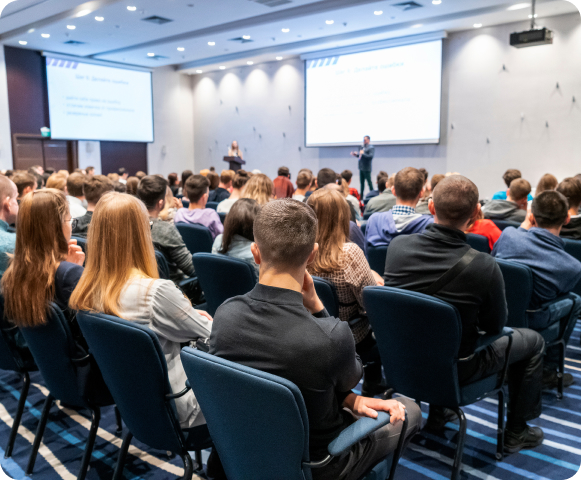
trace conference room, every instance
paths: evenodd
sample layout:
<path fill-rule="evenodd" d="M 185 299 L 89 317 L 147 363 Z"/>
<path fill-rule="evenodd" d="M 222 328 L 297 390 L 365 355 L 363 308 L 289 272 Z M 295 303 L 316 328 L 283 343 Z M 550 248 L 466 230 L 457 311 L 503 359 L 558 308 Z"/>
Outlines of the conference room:
<path fill-rule="evenodd" d="M 581 2 L 569 0 L 3 0 L 0 10 L 0 477 L 53 479 L 364 480 L 517 479 L 566 480 L 581 470 L 581 104 Z"/>

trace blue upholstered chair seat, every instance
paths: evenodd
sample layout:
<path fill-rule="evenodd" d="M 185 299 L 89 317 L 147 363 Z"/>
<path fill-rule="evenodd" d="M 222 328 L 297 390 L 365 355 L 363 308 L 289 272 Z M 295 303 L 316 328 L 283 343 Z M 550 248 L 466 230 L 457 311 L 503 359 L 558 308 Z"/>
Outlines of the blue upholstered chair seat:
<path fill-rule="evenodd" d="M 488 377 L 476 381 L 470 384 L 460 387 L 460 398 L 459 407 L 470 405 L 490 396 L 490 392 L 494 392 L 498 387 L 498 378 L 499 374 L 495 374 Z"/>

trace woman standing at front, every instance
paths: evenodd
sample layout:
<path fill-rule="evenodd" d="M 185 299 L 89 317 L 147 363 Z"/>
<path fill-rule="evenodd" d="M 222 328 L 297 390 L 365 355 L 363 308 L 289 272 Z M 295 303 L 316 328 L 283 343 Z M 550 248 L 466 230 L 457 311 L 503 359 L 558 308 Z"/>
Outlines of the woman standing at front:
<path fill-rule="evenodd" d="M 242 161 L 243 157 L 242 152 L 238 145 L 238 141 L 233 141 L 230 148 L 229 149 L 228 156 L 231 157 L 239 157 Z"/>

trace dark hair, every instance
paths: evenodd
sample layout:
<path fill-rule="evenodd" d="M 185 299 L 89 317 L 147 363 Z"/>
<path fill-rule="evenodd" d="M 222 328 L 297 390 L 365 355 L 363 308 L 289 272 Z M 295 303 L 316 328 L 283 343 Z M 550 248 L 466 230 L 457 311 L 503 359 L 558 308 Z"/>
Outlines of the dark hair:
<path fill-rule="evenodd" d="M 503 174 L 503 179 L 508 188 L 509 188 L 512 181 L 518 179 L 522 177 L 520 170 L 514 169 L 509 169 Z"/>
<path fill-rule="evenodd" d="M 562 194 L 567 198 L 570 209 L 578 210 L 581 203 L 581 182 L 578 178 L 574 177 L 568 177 L 561 182 L 556 189 L 556 191 Z"/>
<path fill-rule="evenodd" d="M 445 178 L 446 178 L 444 174 L 437 174 L 433 176 L 431 180 L 431 187 L 432 193 L 436 187 L 440 181 L 441 181 Z"/>
<path fill-rule="evenodd" d="M 102 175 L 95 175 L 88 179 L 84 186 L 84 191 L 86 199 L 88 203 L 96 205 L 100 199 L 104 194 L 115 190 L 112 182 L 106 176 Z"/>
<path fill-rule="evenodd" d="M 159 201 L 165 199 L 166 191 L 168 183 L 165 179 L 155 175 L 148 175 L 140 180 L 137 190 L 137 196 L 145 205 L 148 210 L 151 210 L 155 208 Z"/>
<path fill-rule="evenodd" d="M 512 181 L 510 185 L 509 190 L 510 197 L 512 201 L 517 202 L 521 201 L 527 198 L 531 191 L 531 185 L 526 179 L 519 178 Z"/>
<path fill-rule="evenodd" d="M 352 171 L 348 170 L 344 170 L 341 174 L 341 177 L 347 181 L 348 184 L 351 180 L 353 175 Z"/>
<path fill-rule="evenodd" d="M 367 135 L 363 138 L 366 138 L 370 140 L 370 136 Z"/>
<path fill-rule="evenodd" d="M 186 170 L 182 172 L 181 179 L 181 186 L 184 190 L 185 189 L 185 185 L 188 178 L 193 175 L 193 172 L 190 170 Z"/>
<path fill-rule="evenodd" d="M 378 189 L 380 193 L 382 193 L 386 190 L 387 186 L 388 178 L 386 177 L 382 177 L 378 179 Z"/>
<path fill-rule="evenodd" d="M 532 203 L 532 211 L 537 225 L 541 228 L 558 228 L 563 225 L 567 218 L 569 206 L 566 197 L 562 194 L 556 191 L 549 190 L 542 193 L 535 197 Z"/>
<path fill-rule="evenodd" d="M 96 168 L 92 166 L 88 166 L 87 168 L 86 166 L 85 172 L 94 171 L 95 169 Z"/>
<path fill-rule="evenodd" d="M 119 176 L 122 176 L 127 173 L 127 170 L 123 167 L 122 167 L 118 169 L 118 172 Z"/>
<path fill-rule="evenodd" d="M 140 180 L 146 176 L 148 175 L 146 173 L 142 171 L 138 171 L 135 175 L 139 180 L 140 178 Z"/>
<path fill-rule="evenodd" d="M 283 267 L 295 268 L 305 263 L 314 248 L 317 232 L 317 218 L 313 209 L 302 202 L 290 199 L 280 199 L 265 204 L 256 218 L 254 224 L 254 237 L 261 253 L 262 259 L 268 263 Z"/>
<path fill-rule="evenodd" d="M 253 242 L 254 242 L 254 234 L 253 230 L 256 217 L 260 211 L 260 206 L 255 200 L 244 198 L 235 202 L 231 208 L 226 218 L 224 226 L 224 231 L 222 239 L 222 247 L 219 253 L 226 254 L 230 248 L 234 235 L 239 235 Z"/>
<path fill-rule="evenodd" d="M 396 174 L 394 182 L 395 191 L 396 195 L 400 200 L 407 201 L 415 200 L 420 194 L 424 185 L 424 176 L 422 172 L 415 168 L 411 167 L 408 167 L 401 170 Z"/>
<path fill-rule="evenodd" d="M 538 183 L 535 192 L 535 196 L 545 191 L 551 190 L 555 190 L 557 187 L 559 182 L 555 176 L 549 173 L 542 176 Z"/>
<path fill-rule="evenodd" d="M 289 177 L 290 173 L 290 171 L 287 166 L 286 168 L 285 166 L 279 168 L 277 174 L 279 175 L 277 176 L 282 176 Z"/>
<path fill-rule="evenodd" d="M 232 184 L 233 188 L 239 190 L 243 188 L 246 184 L 249 181 L 250 177 L 249 173 L 244 170 L 239 170 L 235 175 Z"/>
<path fill-rule="evenodd" d="M 114 191 L 120 193 L 126 193 L 127 191 L 127 185 L 121 182 L 117 181 L 115 182 L 114 183 Z"/>
<path fill-rule="evenodd" d="M 132 176 L 127 179 L 126 184 L 126 193 L 127 193 L 133 196 L 137 196 L 137 190 L 139 183 L 140 179 L 135 176 Z"/>
<path fill-rule="evenodd" d="M 185 186 L 185 190 L 187 194 L 187 197 L 191 202 L 196 203 L 207 193 L 210 186 L 210 182 L 208 178 L 201 175 L 191 175 L 187 180 Z"/>
<path fill-rule="evenodd" d="M 317 187 L 322 188 L 329 184 L 337 182 L 337 175 L 332 169 L 328 168 L 323 168 L 318 172 L 317 179 Z"/>
<path fill-rule="evenodd" d="M 297 188 L 302 189 L 309 188 L 312 184 L 313 178 L 312 174 L 307 171 L 303 171 L 298 174 L 298 176 L 296 182 Z"/>
<path fill-rule="evenodd" d="M 209 187 L 211 191 L 215 190 L 219 186 L 220 178 L 215 172 L 210 171 L 207 175 L 206 177 L 209 181 L 210 183 L 210 187 Z"/>
<path fill-rule="evenodd" d="M 437 185 L 433 192 L 432 196 L 437 217 L 444 225 L 456 228 L 459 228 L 471 218 L 478 203 L 479 194 L 478 189 L 474 183 L 464 176 L 458 175 L 452 175 L 441 180 Z"/>
<path fill-rule="evenodd" d="M 36 178 L 34 175 L 27 173 L 18 173 L 13 176 L 12 181 L 16 184 L 18 192 L 18 196 L 21 197 L 25 189 L 29 187 L 33 187 L 37 182 Z"/>
<path fill-rule="evenodd" d="M 428 171 L 424 168 L 420 168 L 419 170 L 424 176 L 424 183 L 426 183 L 428 179 L 429 175 Z"/>
<path fill-rule="evenodd" d="M 84 194 L 84 185 L 86 181 L 86 177 L 81 173 L 72 173 L 67 179 L 67 189 L 70 196 L 77 197 L 82 197 Z"/>
<path fill-rule="evenodd" d="M 380 179 L 384 177 L 386 178 L 390 178 L 389 177 L 388 173 L 384 171 L 380 171 L 377 176 L 377 182 L 375 183 L 379 183 Z"/>
<path fill-rule="evenodd" d="M 178 184 L 178 174 L 176 173 L 170 173 L 168 176 L 168 182 L 170 187 L 174 186 Z"/>

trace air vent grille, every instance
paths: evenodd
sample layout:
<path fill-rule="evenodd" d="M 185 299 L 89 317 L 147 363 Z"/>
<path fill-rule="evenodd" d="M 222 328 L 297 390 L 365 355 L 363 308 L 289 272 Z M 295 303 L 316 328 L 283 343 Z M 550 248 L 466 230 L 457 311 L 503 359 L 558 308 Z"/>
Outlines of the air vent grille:
<path fill-rule="evenodd" d="M 148 59 L 153 60 L 158 60 L 167 59 L 170 57 L 160 55 L 157 55 L 153 56 L 147 56 Z"/>
<path fill-rule="evenodd" d="M 271 8 L 276 7 L 287 4 L 292 3 L 292 0 L 249 0 L 254 2 Z"/>
<path fill-rule="evenodd" d="M 246 39 L 242 37 L 236 37 L 238 38 L 229 39 L 229 41 L 237 42 L 242 43 L 248 43 L 254 41 L 251 39 Z"/>
<path fill-rule="evenodd" d="M 417 8 L 421 8 L 424 6 L 414 1 L 405 1 L 407 2 L 403 2 L 392 5 L 393 7 L 398 8 L 403 11 L 407 11 L 412 10 Z"/>
<path fill-rule="evenodd" d="M 85 42 L 83 42 L 74 40 L 70 40 L 65 42 L 64 43 L 64 44 L 69 45 L 82 45 L 87 43 Z"/>
<path fill-rule="evenodd" d="M 142 19 L 144 21 L 159 25 L 161 25 L 172 22 L 173 20 L 166 18 L 158 16 L 151 16 L 146 18 Z"/>

